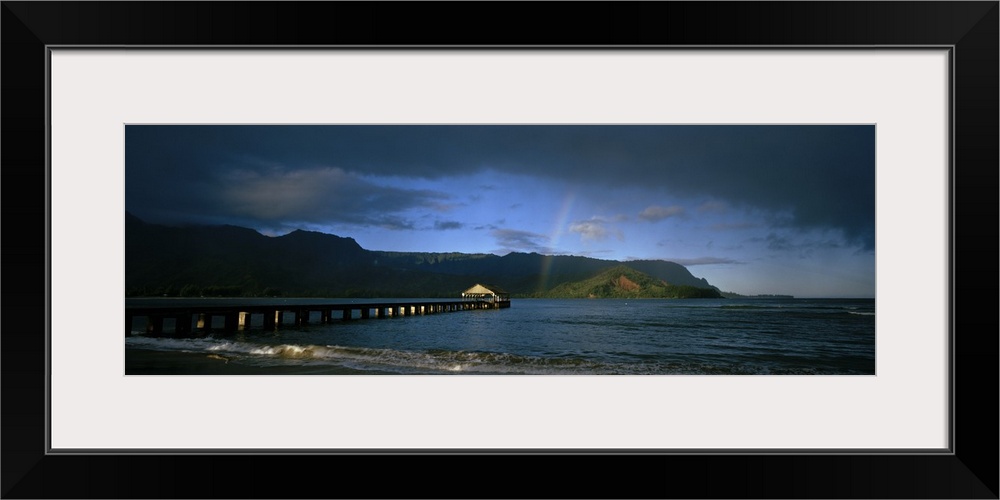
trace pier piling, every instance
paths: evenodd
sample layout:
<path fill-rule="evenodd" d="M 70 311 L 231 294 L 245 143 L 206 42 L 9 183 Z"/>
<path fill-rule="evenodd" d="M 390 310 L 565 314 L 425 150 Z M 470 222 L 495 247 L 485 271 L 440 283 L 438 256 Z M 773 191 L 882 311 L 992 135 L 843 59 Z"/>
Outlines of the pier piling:
<path fill-rule="evenodd" d="M 263 330 L 274 330 L 283 326 L 286 312 L 292 314 L 288 321 L 296 326 L 304 326 L 310 323 L 312 313 L 317 313 L 319 324 L 332 324 L 335 311 L 339 311 L 342 321 L 352 320 L 356 310 L 361 319 L 369 319 L 373 316 L 380 319 L 395 317 L 419 316 L 458 311 L 510 308 L 509 301 L 465 300 L 459 301 L 424 301 L 356 304 L 352 303 L 308 305 L 290 305 L 184 306 L 180 307 L 170 306 L 125 307 L 125 336 L 132 336 L 133 323 L 136 316 L 145 318 L 145 335 L 160 336 L 171 333 L 177 336 L 189 336 L 194 328 L 203 335 L 212 331 L 214 318 L 222 316 L 222 333 L 230 334 L 238 330 L 251 330 L 253 315 L 260 314 L 262 318 L 261 325 Z M 169 331 L 165 332 L 165 320 Z"/>

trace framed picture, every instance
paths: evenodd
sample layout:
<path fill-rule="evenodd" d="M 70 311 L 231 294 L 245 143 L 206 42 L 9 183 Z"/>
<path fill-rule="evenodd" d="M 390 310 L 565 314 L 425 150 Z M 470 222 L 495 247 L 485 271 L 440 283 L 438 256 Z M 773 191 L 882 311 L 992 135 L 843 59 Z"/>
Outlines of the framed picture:
<path fill-rule="evenodd" d="M 488 496 L 881 497 L 997 498 L 996 427 L 975 422 L 996 422 L 996 334 L 996 315 L 972 300 L 997 294 L 967 262 L 994 262 L 996 215 L 997 157 L 997 2 L 574 4 L 574 13 L 616 33 L 608 39 L 515 4 L 496 4 L 4 2 L 4 165 L 8 180 L 8 255 L 29 262 L 44 278 L 6 302 L 4 348 L 4 497 L 64 496 L 283 497 L 311 494 L 283 480 L 317 464 L 354 477 L 373 466 L 395 476 L 387 485 L 344 487 L 346 496 L 452 496 L 452 489 L 428 484 L 425 466 L 448 467 L 461 485 L 493 485 Z M 149 346 L 122 337 L 122 302 L 129 292 L 124 257 L 132 210 L 216 217 L 206 201 L 224 195 L 240 204 L 243 220 L 260 220 L 288 201 L 256 196 L 294 178 L 308 185 L 340 186 L 312 205 L 299 194 L 299 220 L 325 209 L 346 227 L 376 212 L 356 209 L 366 201 L 411 209 L 403 199 L 440 204 L 370 238 L 388 246 L 418 220 L 432 230 L 486 234 L 507 250 L 591 251 L 597 241 L 636 241 L 650 224 L 728 203 L 760 219 L 711 219 L 717 229 L 755 222 L 766 227 L 753 243 L 789 260 L 773 272 L 795 274 L 802 294 L 865 296 L 867 302 L 844 313 L 865 318 L 873 339 L 855 364 L 782 366 L 769 373 L 709 369 L 637 374 L 633 364 L 587 359 L 591 372 L 491 376 L 510 368 L 497 362 L 480 375 L 426 376 L 446 357 L 457 372 L 470 369 L 464 343 L 399 376 L 373 376 L 367 366 L 354 376 L 261 372 L 130 372 L 128 350 Z M 433 218 L 462 192 L 390 169 L 382 173 L 402 183 L 379 185 L 338 163 L 271 178 L 275 158 L 249 146 L 287 135 L 283 153 L 314 161 L 305 150 L 374 144 L 361 161 L 457 173 L 453 134 L 475 150 L 526 148 L 527 154 L 488 157 L 504 168 L 462 174 L 472 197 L 499 171 L 523 180 L 509 192 L 508 212 L 551 196 L 534 173 L 547 168 L 548 178 L 590 177 L 628 203 L 588 205 L 589 219 L 566 209 L 558 227 L 582 246 L 556 248 L 532 226 L 503 225 L 501 214 L 489 219 Z M 225 339 L 198 352 L 205 339 L 171 339 L 175 352 L 238 366 L 240 352 L 300 348 L 284 338 L 244 349 Z M 643 197 L 643 186 L 677 181 L 692 192 L 727 193 L 674 204 Z M 501 478 L 526 461 L 551 460 L 535 493 Z M 643 147 L 705 174 L 630 168 Z M 775 157 L 819 165 L 835 156 L 827 177 L 811 179 Z M 467 301 L 510 300 L 506 290 L 469 283 Z M 227 168 L 207 144 L 223 144 L 255 169 Z M 375 316 L 416 314 L 422 303 L 375 307 Z M 674 254 L 690 264 L 725 264 L 718 254 Z M 735 141 L 754 145 L 736 152 L 770 148 L 760 157 L 718 153 Z M 595 188 L 577 179 L 577 198 L 602 199 Z M 273 481 L 246 481 L 246 470 L 267 470 Z M 822 266 L 852 277 L 836 288 Z M 618 177 L 594 155 L 619 157 Z M 159 334 L 162 326 L 151 312 L 141 331 Z M 621 480 L 647 467 L 657 472 L 649 479 Z M 535 142 L 496 141 L 528 131 Z M 456 17 L 483 20 L 464 27 L 443 20 Z M 562 462 L 576 469 L 572 474 L 546 472 Z M 548 359 L 516 352 L 520 365 Z M 636 245 L 621 261 L 646 258 Z M 660 150 L 632 138 L 652 134 Z M 31 184 L 45 197 L 20 198 Z M 643 273 L 628 275 L 627 284 L 645 283 Z M 316 319 L 325 323 L 333 310 L 316 310 Z M 717 237 L 720 246 L 751 242 Z M 623 311 L 601 309 L 605 322 Z M 726 162 L 747 167 L 708 168 Z"/>

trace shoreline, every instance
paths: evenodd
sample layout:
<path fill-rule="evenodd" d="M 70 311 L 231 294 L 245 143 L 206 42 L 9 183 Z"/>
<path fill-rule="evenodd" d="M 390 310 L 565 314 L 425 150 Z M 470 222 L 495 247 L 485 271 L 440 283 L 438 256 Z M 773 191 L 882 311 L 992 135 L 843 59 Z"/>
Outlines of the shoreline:
<path fill-rule="evenodd" d="M 213 375 L 383 375 L 396 374 L 388 371 L 363 370 L 327 365 L 296 365 L 258 366 L 231 361 L 213 354 L 177 351 L 166 351 L 137 348 L 126 348 L 124 352 L 124 376 L 139 375 Z"/>

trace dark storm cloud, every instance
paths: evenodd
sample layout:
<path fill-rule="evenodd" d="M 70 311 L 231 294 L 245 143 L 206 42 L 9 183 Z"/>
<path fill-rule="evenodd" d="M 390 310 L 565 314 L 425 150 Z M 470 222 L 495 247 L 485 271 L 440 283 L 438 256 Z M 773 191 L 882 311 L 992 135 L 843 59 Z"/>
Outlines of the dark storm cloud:
<path fill-rule="evenodd" d="M 165 223 L 228 223 L 279 230 L 300 226 L 343 223 L 395 229 L 412 229 L 415 225 L 398 214 L 412 208 L 419 207 L 440 210 L 449 195 L 429 190 L 396 188 L 377 185 L 354 172 L 335 167 L 286 163 L 273 159 L 251 155 L 233 145 L 229 147 L 214 147 L 209 135 L 192 134 L 199 127 L 162 128 L 128 127 L 126 144 L 126 209 L 142 218 Z"/>
<path fill-rule="evenodd" d="M 791 214 L 790 225 L 802 229 L 839 229 L 849 244 L 874 249 L 875 201 L 875 126 L 507 126 L 129 126 L 126 130 L 126 207 L 131 210 L 194 215 L 210 213 L 225 202 L 212 197 L 220 187 L 215 169 L 234 169 L 242 156 L 259 160 L 247 168 L 261 174 L 269 168 L 279 174 L 334 165 L 348 174 L 402 176 L 434 179 L 491 169 L 501 172 L 548 177 L 562 182 L 597 186 L 654 189 L 677 196 L 708 197 L 735 209 L 740 207 Z M 427 195 L 403 191 L 396 194 L 417 204 Z"/>
<path fill-rule="evenodd" d="M 754 240 L 766 242 L 768 250 L 776 252 L 798 252 L 799 258 L 806 258 L 810 257 L 818 250 L 824 250 L 840 248 L 841 244 L 833 239 L 828 239 L 820 240 L 809 238 L 799 240 L 795 240 L 771 232 L 766 238 Z"/>
<path fill-rule="evenodd" d="M 774 251 L 787 251 L 794 250 L 797 245 L 787 238 L 772 233 L 767 236 L 766 241 L 768 245 L 768 249 Z"/>

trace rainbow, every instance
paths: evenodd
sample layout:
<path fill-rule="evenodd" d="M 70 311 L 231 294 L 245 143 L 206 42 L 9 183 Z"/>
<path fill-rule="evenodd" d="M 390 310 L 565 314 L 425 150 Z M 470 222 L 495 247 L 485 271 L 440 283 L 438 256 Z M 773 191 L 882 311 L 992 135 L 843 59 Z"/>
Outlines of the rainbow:
<path fill-rule="evenodd" d="M 576 191 L 570 188 L 566 193 L 554 220 L 553 226 L 549 236 L 549 248 L 554 249 L 558 247 L 559 240 L 563 234 L 563 229 L 566 225 L 567 221 L 576 198 Z M 542 261 L 541 268 L 539 273 L 540 277 L 537 289 L 540 291 L 547 289 L 553 259 L 553 255 L 544 255 Z"/>

